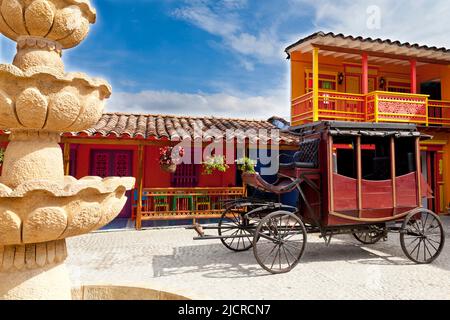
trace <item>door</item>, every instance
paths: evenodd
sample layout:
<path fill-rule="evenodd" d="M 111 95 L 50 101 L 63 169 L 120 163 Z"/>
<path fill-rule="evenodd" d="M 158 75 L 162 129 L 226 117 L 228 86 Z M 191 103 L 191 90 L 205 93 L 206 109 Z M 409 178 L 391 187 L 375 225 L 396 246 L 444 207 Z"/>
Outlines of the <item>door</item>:
<path fill-rule="evenodd" d="M 124 150 L 91 150 L 90 174 L 91 176 L 108 177 L 113 176 L 120 177 L 133 176 L 132 167 L 132 158 L 133 152 Z M 128 200 L 124 208 L 117 218 L 131 218 L 132 206 L 131 191 L 127 191 Z"/>
<path fill-rule="evenodd" d="M 444 212 L 445 206 L 443 202 L 444 198 L 443 165 L 443 153 L 441 147 L 428 147 L 428 150 L 421 153 L 422 161 L 422 174 L 431 188 L 433 192 L 433 198 L 431 199 L 424 200 L 423 205 L 430 210 L 439 214 L 440 213 Z"/>

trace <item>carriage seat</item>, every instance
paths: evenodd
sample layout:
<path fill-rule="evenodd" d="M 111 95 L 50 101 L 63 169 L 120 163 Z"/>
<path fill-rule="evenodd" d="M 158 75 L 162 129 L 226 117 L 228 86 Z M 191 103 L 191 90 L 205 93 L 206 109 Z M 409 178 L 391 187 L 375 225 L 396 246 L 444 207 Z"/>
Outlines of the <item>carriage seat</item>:
<path fill-rule="evenodd" d="M 281 177 L 273 184 L 271 184 L 266 181 L 257 173 L 243 173 L 242 178 L 244 183 L 266 193 L 282 194 L 289 193 L 295 190 L 301 181 L 300 179 L 293 179 L 286 177 Z"/>
<path fill-rule="evenodd" d="M 279 163 L 280 168 L 285 169 L 302 168 L 309 169 L 313 169 L 318 168 L 318 152 L 321 139 L 310 139 L 302 142 L 299 147 L 300 150 L 293 155 L 291 159 L 293 161 L 286 163 Z M 289 157 L 287 154 L 280 155 L 280 161 L 282 156 Z"/>

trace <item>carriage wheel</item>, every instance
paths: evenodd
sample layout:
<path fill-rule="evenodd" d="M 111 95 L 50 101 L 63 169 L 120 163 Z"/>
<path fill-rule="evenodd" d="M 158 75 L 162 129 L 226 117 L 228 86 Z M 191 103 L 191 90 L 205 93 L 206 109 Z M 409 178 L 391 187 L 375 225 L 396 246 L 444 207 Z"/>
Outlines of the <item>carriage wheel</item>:
<path fill-rule="evenodd" d="M 284 211 L 277 211 L 266 216 L 260 223 L 257 228 L 254 236 L 253 247 L 254 255 L 260 266 L 269 272 L 275 274 L 285 273 L 291 271 L 299 262 L 305 250 L 307 239 L 307 231 L 302 221 L 294 214 Z"/>
<path fill-rule="evenodd" d="M 231 209 L 227 209 L 222 215 L 219 222 L 218 228 L 218 232 L 219 236 L 226 237 L 220 239 L 224 246 L 233 251 L 240 252 L 249 250 L 253 245 L 253 236 L 256 224 L 251 222 L 250 220 L 242 217 L 242 212 Z M 226 238 L 227 236 L 232 237 L 237 236 L 241 236 L 243 237 L 231 238 Z"/>
<path fill-rule="evenodd" d="M 362 230 L 356 231 L 352 234 L 356 239 L 357 240 L 362 243 L 368 245 L 374 244 L 381 240 L 384 236 L 386 232 L 385 233 L 385 229 L 376 227 L 374 228 L 370 228 L 370 230 Z"/>
<path fill-rule="evenodd" d="M 445 238 L 444 229 L 439 217 L 434 213 L 428 210 L 423 209 L 420 211 L 409 214 L 404 221 L 400 235 L 400 239 L 402 250 L 409 259 L 418 264 L 428 264 L 434 261 L 440 254 L 444 246 Z"/>

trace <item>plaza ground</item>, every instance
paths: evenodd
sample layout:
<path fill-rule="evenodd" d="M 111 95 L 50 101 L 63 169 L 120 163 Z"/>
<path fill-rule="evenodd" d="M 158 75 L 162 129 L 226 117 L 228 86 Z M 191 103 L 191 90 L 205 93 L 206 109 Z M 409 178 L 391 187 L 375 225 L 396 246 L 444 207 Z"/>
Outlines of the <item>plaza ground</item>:
<path fill-rule="evenodd" d="M 279 275 L 271 275 L 261 269 L 254 258 L 252 250 L 241 253 L 235 253 L 228 250 L 217 240 L 193 241 L 194 231 L 181 228 L 161 229 L 139 231 L 110 231 L 93 233 L 67 240 L 69 253 L 68 266 L 74 286 L 89 285 L 105 285 L 146 287 L 178 294 L 194 299 L 392 299 L 450 299 L 450 217 L 443 217 L 446 230 L 446 245 L 440 257 L 432 265 L 416 265 L 406 259 L 401 249 L 398 234 L 390 234 L 388 241 L 369 246 L 360 244 L 350 236 L 339 236 L 333 239 L 330 246 L 326 247 L 323 240 L 314 235 L 309 235 L 307 249 L 301 263 L 290 273 Z"/>

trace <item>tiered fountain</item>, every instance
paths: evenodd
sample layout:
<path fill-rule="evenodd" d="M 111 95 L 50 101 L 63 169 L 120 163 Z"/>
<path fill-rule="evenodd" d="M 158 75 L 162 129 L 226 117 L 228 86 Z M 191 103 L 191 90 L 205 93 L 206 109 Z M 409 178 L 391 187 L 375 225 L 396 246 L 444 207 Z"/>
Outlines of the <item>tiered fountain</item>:
<path fill-rule="evenodd" d="M 87 177 L 80 180 L 64 175 L 62 150 L 58 144 L 62 132 L 85 130 L 95 124 L 101 116 L 105 101 L 111 94 L 111 88 L 105 81 L 91 78 L 81 73 L 65 73 L 61 57 L 63 49 L 75 47 L 87 36 L 90 24 L 95 23 L 96 13 L 89 0 L 0 0 L 0 33 L 17 42 L 17 52 L 12 65 L 0 65 L 0 129 L 10 130 L 10 142 L 6 150 L 0 183 L 0 299 L 71 299 L 71 285 L 64 262 L 67 255 L 65 239 L 95 230 L 111 221 L 122 209 L 126 201 L 125 192 L 133 187 L 135 178 L 109 178 Z"/>

